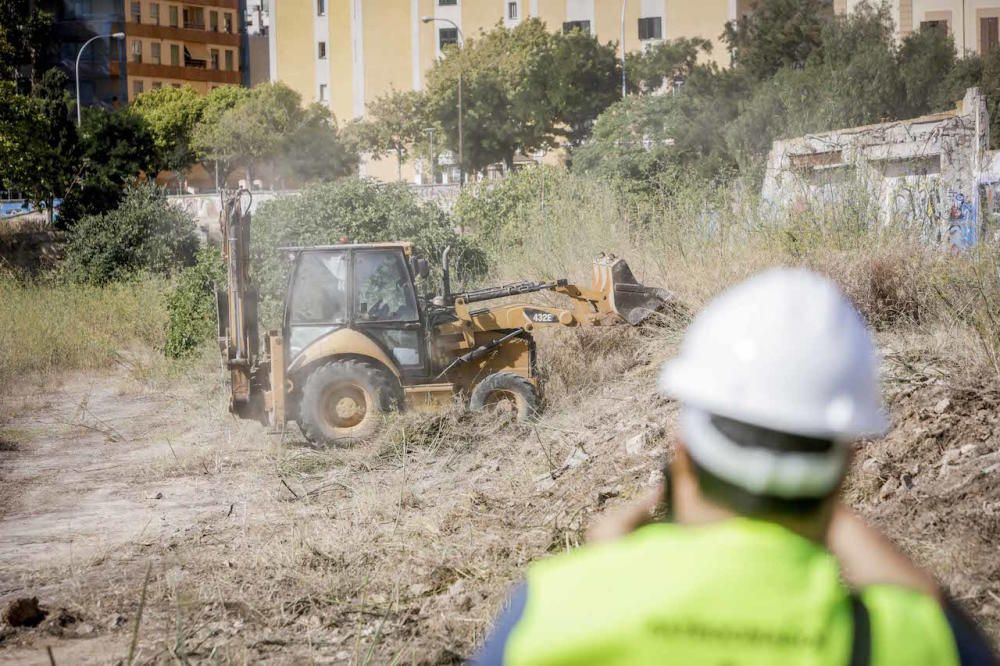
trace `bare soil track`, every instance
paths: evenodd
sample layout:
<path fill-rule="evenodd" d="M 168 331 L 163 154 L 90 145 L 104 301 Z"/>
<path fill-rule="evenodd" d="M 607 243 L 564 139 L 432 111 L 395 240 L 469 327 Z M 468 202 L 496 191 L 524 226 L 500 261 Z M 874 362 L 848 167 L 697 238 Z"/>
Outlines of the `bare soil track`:
<path fill-rule="evenodd" d="M 567 385 L 535 428 L 463 414 L 392 418 L 376 441 L 357 447 L 315 450 L 292 437 L 279 438 L 226 416 L 223 395 L 210 368 L 194 369 L 190 377 L 149 384 L 126 370 L 68 377 L 56 385 L 9 394 L 0 401 L 0 603 L 36 595 L 50 616 L 36 628 L 0 629 L 0 663 L 48 663 L 47 645 L 59 664 L 124 662 L 136 633 L 135 663 L 457 663 L 468 656 L 511 586 L 531 560 L 575 546 L 593 515 L 636 494 L 656 479 L 669 450 L 675 406 L 652 391 L 656 368 L 665 351 L 632 334 L 619 337 L 600 365 L 588 364 L 580 376 L 550 376 L 551 386 Z M 888 439 L 861 447 L 847 497 L 915 557 L 935 570 L 949 590 L 995 638 L 1000 636 L 1000 395 L 996 380 L 957 385 L 925 362 L 890 353 L 885 369 L 897 428 Z M 560 346 L 593 344 L 568 332 Z"/>

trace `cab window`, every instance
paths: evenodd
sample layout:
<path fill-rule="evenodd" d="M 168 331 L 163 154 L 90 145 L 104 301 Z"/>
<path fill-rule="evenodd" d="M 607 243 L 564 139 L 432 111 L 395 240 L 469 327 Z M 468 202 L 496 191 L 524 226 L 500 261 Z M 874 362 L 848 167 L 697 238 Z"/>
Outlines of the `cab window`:
<path fill-rule="evenodd" d="M 294 279 L 290 317 L 290 324 L 318 324 L 345 323 L 347 319 L 347 306 L 348 302 L 347 283 L 349 257 L 346 252 L 304 252 L 300 258 Z"/>
<path fill-rule="evenodd" d="M 355 258 L 355 278 L 356 290 L 355 319 L 360 322 L 411 322 L 419 319 L 413 287 L 402 253 L 391 251 L 365 251 L 357 252 Z"/>

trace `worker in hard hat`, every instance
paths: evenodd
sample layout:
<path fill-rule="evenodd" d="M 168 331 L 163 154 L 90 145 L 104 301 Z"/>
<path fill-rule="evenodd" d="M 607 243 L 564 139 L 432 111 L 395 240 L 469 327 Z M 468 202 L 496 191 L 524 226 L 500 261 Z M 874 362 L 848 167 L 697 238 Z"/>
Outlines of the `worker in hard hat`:
<path fill-rule="evenodd" d="M 856 311 L 832 282 L 804 270 L 776 269 L 758 275 L 716 297 L 692 322 L 677 357 L 664 364 L 658 388 L 680 403 L 679 432 L 666 484 L 593 528 L 589 546 L 533 564 L 475 660 L 479 665 L 636 664 L 784 665 L 961 665 L 994 663 L 989 645 L 970 621 L 948 602 L 935 582 L 837 499 L 855 441 L 884 433 L 888 426 L 878 387 L 878 357 L 871 336 Z M 651 521 L 651 511 L 667 492 L 672 521 Z"/>

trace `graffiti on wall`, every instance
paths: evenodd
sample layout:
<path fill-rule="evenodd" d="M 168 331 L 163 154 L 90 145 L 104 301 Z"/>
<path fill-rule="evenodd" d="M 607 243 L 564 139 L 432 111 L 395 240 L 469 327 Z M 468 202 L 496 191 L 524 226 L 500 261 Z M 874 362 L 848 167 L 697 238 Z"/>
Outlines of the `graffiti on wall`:
<path fill-rule="evenodd" d="M 950 205 L 947 223 L 948 227 L 947 234 L 948 241 L 951 247 L 957 250 L 963 250 L 973 247 L 977 241 L 977 217 L 974 203 L 962 192 L 949 191 L 948 196 Z"/>

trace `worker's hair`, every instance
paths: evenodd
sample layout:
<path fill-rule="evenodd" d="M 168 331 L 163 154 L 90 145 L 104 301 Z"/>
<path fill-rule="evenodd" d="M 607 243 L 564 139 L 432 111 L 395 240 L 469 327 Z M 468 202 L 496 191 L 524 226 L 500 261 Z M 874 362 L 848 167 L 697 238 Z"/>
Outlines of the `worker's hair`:
<path fill-rule="evenodd" d="M 700 465 L 689 455 L 701 492 L 709 499 L 737 513 L 750 516 L 783 515 L 806 517 L 820 511 L 826 501 L 836 490 L 831 491 L 830 495 L 819 497 L 787 498 L 771 495 L 754 493 L 717 476 Z M 774 451 L 819 453 L 828 451 L 835 445 L 832 440 L 798 435 L 769 429 L 713 414 L 710 418 L 712 426 L 730 441 L 740 446 L 767 449 Z"/>

